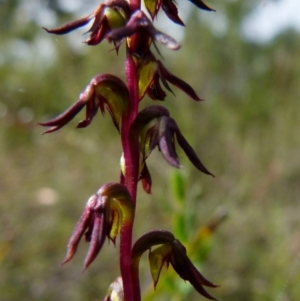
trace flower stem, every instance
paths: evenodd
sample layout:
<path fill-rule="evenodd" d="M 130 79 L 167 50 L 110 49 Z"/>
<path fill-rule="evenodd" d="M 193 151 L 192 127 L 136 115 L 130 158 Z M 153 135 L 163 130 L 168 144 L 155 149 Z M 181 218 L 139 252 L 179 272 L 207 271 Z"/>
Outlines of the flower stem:
<path fill-rule="evenodd" d="M 124 175 L 124 183 L 131 195 L 132 201 L 135 209 L 139 171 L 139 147 L 138 143 L 130 134 L 130 129 L 131 125 L 138 113 L 139 96 L 138 89 L 138 79 L 136 70 L 136 66 L 132 57 L 127 48 L 126 69 L 127 86 L 128 86 L 130 97 L 130 109 L 123 119 L 121 132 L 122 144 L 125 164 Z M 132 236 L 135 211 L 130 221 L 123 225 L 120 238 L 120 266 L 123 283 L 125 301 L 140 301 L 140 288 L 135 281 L 134 274 L 131 268 L 131 258 Z"/>
<path fill-rule="evenodd" d="M 128 50 L 127 52 L 126 65 L 126 69 L 127 85 L 129 90 L 130 98 L 130 108 L 128 114 L 125 115 L 122 124 L 122 130 L 121 134 L 122 138 L 122 145 L 124 154 L 125 166 L 125 170 L 124 175 L 125 185 L 130 192 L 133 204 L 135 205 L 136 201 L 136 196 L 138 180 L 139 172 L 139 147 L 138 143 L 130 134 L 130 128 L 132 123 L 136 117 L 138 113 L 139 98 L 138 91 L 138 79 L 136 70 L 136 66 L 132 57 Z"/>
<path fill-rule="evenodd" d="M 120 237 L 120 265 L 122 278 L 123 282 L 124 296 L 125 301 L 141 301 L 141 298 L 139 282 L 136 282 L 136 278 L 131 263 L 131 250 L 132 244 L 131 237 L 132 239 L 133 220 L 123 225 Z"/>
<path fill-rule="evenodd" d="M 135 11 L 140 9 L 141 5 L 141 1 L 139 0 L 130 0 L 130 5 L 132 14 L 134 11 L 135 13 Z"/>

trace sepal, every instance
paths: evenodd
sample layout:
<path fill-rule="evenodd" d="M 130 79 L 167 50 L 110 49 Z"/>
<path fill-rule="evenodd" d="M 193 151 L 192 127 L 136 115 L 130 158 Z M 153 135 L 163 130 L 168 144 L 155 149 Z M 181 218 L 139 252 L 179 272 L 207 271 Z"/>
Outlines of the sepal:
<path fill-rule="evenodd" d="M 39 125 L 51 127 L 43 133 L 48 133 L 56 131 L 65 125 L 70 121 L 86 106 L 86 118 L 78 123 L 77 127 L 82 128 L 89 125 L 99 109 L 100 109 L 103 115 L 106 109 L 111 116 L 114 124 L 118 131 L 120 131 L 121 118 L 128 112 L 130 103 L 129 100 L 129 93 L 127 87 L 123 81 L 114 75 L 106 74 L 100 74 L 94 78 L 86 88 L 84 92 L 80 94 L 79 99 L 67 110 L 57 117 L 46 122 L 38 123 Z"/>
<path fill-rule="evenodd" d="M 199 8 L 203 10 L 210 11 L 215 11 L 215 10 L 206 5 L 202 0 L 188 0 L 191 2 Z"/>
<path fill-rule="evenodd" d="M 62 35 L 66 34 L 72 31 L 84 26 L 90 22 L 94 17 L 94 13 L 92 13 L 87 16 L 74 21 L 63 25 L 56 28 L 50 29 L 43 27 L 44 30 L 51 34 Z"/>
<path fill-rule="evenodd" d="M 175 23 L 179 25 L 185 26 L 183 22 L 178 15 L 178 10 L 176 4 L 177 3 L 173 0 L 162 0 L 162 8 L 166 14 L 169 18 L 171 20 Z"/>

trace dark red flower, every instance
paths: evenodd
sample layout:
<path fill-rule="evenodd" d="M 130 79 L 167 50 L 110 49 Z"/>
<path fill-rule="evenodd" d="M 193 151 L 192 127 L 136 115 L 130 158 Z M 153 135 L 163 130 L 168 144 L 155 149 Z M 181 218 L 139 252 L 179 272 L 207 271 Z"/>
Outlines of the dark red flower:
<path fill-rule="evenodd" d="M 147 10 L 153 19 L 156 17 L 160 9 L 161 8 L 172 21 L 180 25 L 184 25 L 184 24 L 178 15 L 178 12 L 175 0 L 144 0 L 145 6 Z M 211 11 L 215 11 L 209 7 L 201 0 L 188 0 L 190 1 L 199 8 L 204 10 Z"/>
<path fill-rule="evenodd" d="M 199 98 L 193 88 L 187 83 L 173 74 L 164 66 L 160 60 L 155 59 L 154 54 L 150 54 L 141 60 L 138 65 L 139 87 L 139 96 L 141 100 L 144 96 L 146 94 L 151 98 L 155 100 L 164 100 L 166 96 L 166 92 L 162 89 L 161 84 L 169 91 L 174 94 L 169 85 L 170 83 L 180 89 L 188 95 L 191 99 L 198 101 L 203 100 Z"/>
<path fill-rule="evenodd" d="M 191 283 L 198 293 L 211 300 L 217 300 L 209 294 L 204 288 L 205 286 L 214 288 L 218 286 L 208 280 L 197 270 L 188 257 L 185 247 L 170 232 L 162 230 L 153 230 L 141 236 L 135 243 L 132 250 L 132 266 L 138 269 L 139 262 L 142 254 L 149 249 L 149 259 L 151 275 L 155 286 L 157 284 L 163 265 L 167 265 L 171 264 L 173 268 L 182 279 Z M 155 250 L 153 247 L 159 245 Z M 138 274 L 138 270 L 134 271 Z"/>
<path fill-rule="evenodd" d="M 183 150 L 190 161 L 197 169 L 206 174 L 213 176 L 202 163 L 193 149 L 184 137 L 178 127 L 174 119 L 170 117 L 170 115 L 167 109 L 157 105 L 148 107 L 140 112 L 137 116 L 132 126 L 132 135 L 135 135 L 136 139 L 139 139 L 140 147 L 140 151 L 142 155 L 142 168 L 144 163 L 156 146 L 160 150 L 167 162 L 173 166 L 179 168 L 181 167 L 179 159 L 176 151 L 175 142 L 175 138 L 180 146 Z"/>
<path fill-rule="evenodd" d="M 85 42 L 86 44 L 91 45 L 96 45 L 100 43 L 106 36 L 111 30 L 125 25 L 130 14 L 130 10 L 129 5 L 127 1 L 119 0 L 108 0 L 98 6 L 96 10 L 88 16 L 66 24 L 57 28 L 51 29 L 43 28 L 49 33 L 56 34 L 60 35 L 68 33 L 89 23 L 94 18 L 94 22 L 88 32 L 91 33 L 89 37 Z"/>
<path fill-rule="evenodd" d="M 109 183 L 102 186 L 95 195 L 89 198 L 82 215 L 79 220 L 73 232 L 69 241 L 66 256 L 62 264 L 64 264 L 71 260 L 75 254 L 80 241 L 83 235 L 85 236 L 85 240 L 90 243 L 89 249 L 84 264 L 84 269 L 86 269 L 93 261 L 99 253 L 107 237 L 114 243 L 118 234 L 121 230 L 122 224 L 131 221 L 133 210 L 131 198 L 129 193 L 125 186 L 117 183 Z"/>
<path fill-rule="evenodd" d="M 149 53 L 149 49 L 151 42 L 156 41 L 164 45 L 173 50 L 176 50 L 180 48 L 180 45 L 171 37 L 163 33 L 155 28 L 150 20 L 143 11 L 139 10 L 133 13 L 128 21 L 125 26 L 116 28 L 116 29 L 110 31 L 106 36 L 108 40 L 119 44 L 121 40 L 125 38 L 129 38 L 127 42 L 130 51 L 138 57 L 143 57 L 144 55 Z M 138 36 L 135 35 L 138 34 Z"/>
<path fill-rule="evenodd" d="M 50 127 L 45 133 L 53 132 L 61 128 L 74 118 L 85 106 L 86 108 L 86 118 L 78 123 L 77 127 L 82 128 L 89 125 L 99 109 L 100 109 L 103 115 L 106 109 L 111 115 L 115 127 L 119 130 L 120 128 L 120 123 L 123 116 L 129 108 L 129 93 L 127 87 L 124 82 L 114 75 L 106 74 L 101 74 L 92 79 L 92 80 L 83 93 L 81 93 L 79 99 L 69 108 L 59 116 L 46 122 L 38 123 L 40 125 Z"/>

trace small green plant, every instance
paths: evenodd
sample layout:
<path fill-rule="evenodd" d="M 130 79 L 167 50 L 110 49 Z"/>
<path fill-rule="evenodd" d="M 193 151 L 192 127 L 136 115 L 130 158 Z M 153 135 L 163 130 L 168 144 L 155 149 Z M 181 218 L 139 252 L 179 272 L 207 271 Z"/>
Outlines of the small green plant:
<path fill-rule="evenodd" d="M 214 300 L 204 287 L 217 287 L 202 275 L 188 257 L 186 248 L 172 233 L 162 230 L 154 230 L 146 233 L 134 242 L 132 236 L 137 198 L 137 186 L 140 181 L 145 193 L 150 193 L 152 184 L 151 175 L 147 165 L 147 159 L 153 150 L 157 147 L 168 163 L 177 168 L 181 165 L 176 150 L 176 142 L 182 149 L 192 164 L 201 172 L 213 176 L 202 163 L 181 132 L 178 125 L 166 108 L 160 105 L 152 105 L 142 110 L 138 107 L 146 95 L 152 99 L 162 101 L 167 97 L 166 90 L 172 93 L 170 84 L 182 90 L 192 99 L 196 101 L 201 100 L 189 84 L 170 72 L 151 50 L 155 49 L 159 53 L 156 43 L 160 43 L 173 50 L 179 49 L 180 45 L 171 37 L 156 29 L 152 21 L 156 18 L 159 11 L 163 10 L 170 19 L 179 25 L 184 25 L 178 14 L 177 7 L 174 0 L 144 0 L 145 7 L 151 18 L 141 9 L 141 0 L 106 0 L 87 16 L 54 29 L 45 29 L 48 33 L 62 35 L 92 22 L 86 44 L 91 46 L 97 45 L 105 39 L 113 43 L 117 54 L 121 46 L 125 44 L 126 58 L 125 67 L 126 83 L 113 74 L 100 74 L 94 77 L 76 102 L 60 116 L 39 124 L 48 127 L 45 133 L 53 132 L 61 128 L 74 118 L 85 107 L 86 118 L 78 123 L 77 128 L 88 127 L 99 110 L 104 114 L 107 110 L 120 136 L 123 151 L 121 158 L 120 181 L 103 184 L 96 194 L 90 197 L 69 241 L 65 263 L 72 259 L 82 238 L 89 242 L 89 248 L 84 265 L 85 270 L 98 255 L 106 239 L 110 239 L 114 244 L 118 235 L 120 235 L 120 267 L 121 275 L 112 283 L 104 300 L 135 301 L 141 300 L 139 280 L 139 262 L 142 254 L 148 251 L 151 274 L 156 287 L 163 265 L 171 265 L 177 274 L 183 279 L 190 282 L 195 289 L 206 298 Z M 200 9 L 212 11 L 202 0 L 190 0 Z M 184 192 L 177 191 L 178 201 L 183 202 Z M 177 185 L 178 190 L 182 187 Z"/>

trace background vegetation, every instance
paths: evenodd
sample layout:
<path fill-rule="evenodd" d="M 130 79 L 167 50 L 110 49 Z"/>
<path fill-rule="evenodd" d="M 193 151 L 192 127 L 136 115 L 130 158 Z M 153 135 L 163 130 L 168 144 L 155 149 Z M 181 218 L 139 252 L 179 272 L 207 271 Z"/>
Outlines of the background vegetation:
<path fill-rule="evenodd" d="M 147 230 L 159 227 L 174 231 L 188 243 L 195 259 L 202 266 L 203 274 L 222 286 L 212 293 L 221 301 L 287 301 L 298 300 L 300 293 L 300 238 L 300 154 L 300 88 L 299 34 L 291 30 L 285 31 L 267 44 L 260 45 L 246 40 L 241 34 L 241 22 L 256 6 L 256 1 L 211 1 L 207 3 L 217 9 L 217 13 L 196 12 L 190 3 L 179 0 L 179 9 L 184 10 L 186 24 L 180 52 L 172 53 L 162 50 L 167 68 L 191 84 L 205 101 L 199 104 L 192 101 L 174 87 L 175 96 L 169 94 L 165 104 L 176 119 L 183 133 L 194 147 L 207 167 L 216 175 L 215 179 L 200 174 L 181 156 L 184 169 L 177 173 L 165 163 L 158 151 L 153 154 L 148 164 L 154 179 L 152 195 L 147 196 L 140 190 L 137 214 L 136 238 Z M 117 58 L 108 42 L 92 49 L 82 44 L 83 37 L 80 32 L 61 37 L 49 36 L 40 26 L 55 26 L 86 12 L 96 3 L 76 5 L 76 1 L 68 8 L 65 1 L 32 1 L 0 0 L 1 41 L 0 48 L 0 192 L 0 284 L 1 300 L 63 300 L 68 301 L 101 300 L 109 284 L 119 274 L 116 263 L 117 251 L 112 244 L 104 248 L 96 262 L 82 275 L 81 270 L 87 246 L 82 245 L 74 260 L 63 268 L 59 266 L 65 254 L 67 241 L 87 199 L 104 183 L 118 180 L 120 151 L 117 134 L 109 118 L 97 117 L 87 129 L 75 130 L 76 121 L 55 133 L 41 137 L 42 130 L 36 123 L 57 115 L 74 102 L 93 76 L 99 73 L 114 73 L 124 78 L 122 60 Z M 156 300 L 201 300 L 180 280 L 176 283 L 169 271 L 163 271 L 167 275 L 158 283 Z M 142 279 L 145 298 L 151 299 L 151 280 L 145 259 Z M 227 218 L 214 232 L 205 231 L 212 217 L 227 212 Z M 171 187 L 180 180 L 185 188 L 182 194 L 174 194 Z M 178 26 L 172 25 L 165 30 L 178 37 Z M 163 24 L 160 17 L 158 27 Z"/>

